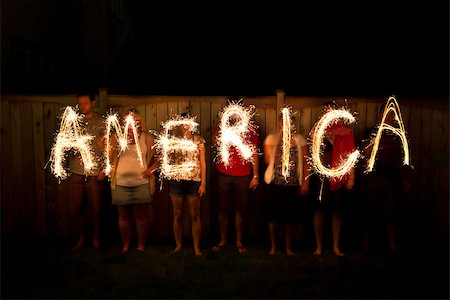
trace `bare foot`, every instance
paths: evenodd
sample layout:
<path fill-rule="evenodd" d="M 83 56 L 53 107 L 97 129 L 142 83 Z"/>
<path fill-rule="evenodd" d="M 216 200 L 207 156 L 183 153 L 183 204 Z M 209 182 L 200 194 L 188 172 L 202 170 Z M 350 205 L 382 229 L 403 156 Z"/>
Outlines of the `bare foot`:
<path fill-rule="evenodd" d="M 94 248 L 94 249 L 99 250 L 100 248 L 100 243 L 98 239 L 93 239 L 92 244 Z"/>
<path fill-rule="evenodd" d="M 399 250 L 397 246 L 395 245 L 390 245 L 389 248 L 390 251 L 393 252 L 399 252 Z"/>
<path fill-rule="evenodd" d="M 295 252 L 294 252 L 290 249 L 286 249 L 286 255 L 289 257 L 295 256 L 296 255 Z"/>
<path fill-rule="evenodd" d="M 243 245 L 237 245 L 236 247 L 239 254 L 243 254 L 247 252 L 247 251 L 246 247 L 245 249 Z"/>
<path fill-rule="evenodd" d="M 321 256 L 322 254 L 322 250 L 318 248 L 317 248 L 315 252 L 312 254 L 316 256 Z"/>
<path fill-rule="evenodd" d="M 127 247 L 129 246 L 124 246 L 121 251 L 122 254 L 124 254 L 128 253 L 129 248 Z"/>
<path fill-rule="evenodd" d="M 180 252 L 182 247 L 181 246 L 177 246 L 174 250 L 171 251 L 171 255 L 172 254 Z"/>
<path fill-rule="evenodd" d="M 220 243 L 213 247 L 212 246 L 212 251 L 214 252 L 218 252 L 223 249 L 226 245 L 226 242 L 225 241 L 221 241 Z"/>
<path fill-rule="evenodd" d="M 341 257 L 345 256 L 345 254 L 341 252 L 339 248 L 334 248 L 333 251 L 334 252 L 336 256 Z"/>
<path fill-rule="evenodd" d="M 72 252 L 75 253 L 79 251 L 82 246 L 83 246 L 85 242 L 84 239 L 79 239 L 79 240 L 75 247 L 72 248 Z"/>
<path fill-rule="evenodd" d="M 136 248 L 137 251 L 144 252 L 145 248 L 146 247 L 140 246 Z"/>
<path fill-rule="evenodd" d="M 271 248 L 271 249 L 268 253 L 268 255 L 273 256 L 274 256 L 276 252 L 276 248 L 275 247 Z"/>
<path fill-rule="evenodd" d="M 195 255 L 197 256 L 201 256 L 202 254 L 199 248 L 194 248 Z"/>

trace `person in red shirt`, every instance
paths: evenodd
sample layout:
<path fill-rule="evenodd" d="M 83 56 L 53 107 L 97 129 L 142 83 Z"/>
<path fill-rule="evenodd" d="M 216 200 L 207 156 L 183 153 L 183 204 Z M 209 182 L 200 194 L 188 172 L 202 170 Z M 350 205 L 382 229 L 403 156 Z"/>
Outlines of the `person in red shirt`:
<path fill-rule="evenodd" d="M 219 243 L 211 249 L 215 252 L 219 251 L 227 245 L 228 216 L 233 207 L 235 214 L 236 240 L 237 251 L 241 254 L 247 252 L 242 243 L 243 227 L 243 217 L 248 207 L 250 189 L 255 190 L 259 183 L 258 168 L 258 156 L 257 152 L 253 153 L 252 162 L 247 162 L 242 159 L 236 147 L 231 146 L 229 150 L 230 155 L 229 160 L 229 166 L 220 161 L 216 161 L 215 167 L 218 172 L 218 183 L 217 187 L 218 196 L 219 224 L 221 239 Z M 259 140 L 257 132 L 250 128 L 245 137 L 246 141 L 257 147 Z M 213 143 L 217 146 L 217 138 L 220 128 L 216 127 L 213 133 Z M 234 101 L 229 100 L 228 104 Z"/>
<path fill-rule="evenodd" d="M 314 223 L 314 227 L 316 242 L 316 248 L 314 255 L 321 255 L 323 247 L 324 217 L 325 211 L 331 211 L 332 219 L 333 251 L 337 256 L 344 256 L 339 246 L 342 223 L 342 204 L 344 200 L 348 195 L 348 191 L 353 189 L 355 178 L 355 172 L 353 167 L 347 174 L 340 178 L 333 177 L 329 178 L 322 178 L 316 175 L 312 176 L 310 181 L 312 186 L 311 189 L 315 191 L 312 196 L 315 204 Z M 324 141 L 325 146 L 321 158 L 322 163 L 329 168 L 333 169 L 337 167 L 341 164 L 341 160 L 346 157 L 355 150 L 354 134 L 351 128 L 343 124 L 337 123 L 326 129 Z M 322 110 L 324 115 L 330 109 L 337 109 L 336 102 L 325 103 Z"/>

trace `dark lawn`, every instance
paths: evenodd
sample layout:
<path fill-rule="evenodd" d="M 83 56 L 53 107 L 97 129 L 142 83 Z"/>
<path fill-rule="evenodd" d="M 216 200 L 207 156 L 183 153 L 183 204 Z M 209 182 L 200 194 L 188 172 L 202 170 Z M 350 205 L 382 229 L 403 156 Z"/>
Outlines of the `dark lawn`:
<path fill-rule="evenodd" d="M 297 246 L 298 253 L 296 257 L 288 258 L 280 251 L 274 258 L 266 255 L 267 247 L 263 245 L 251 245 L 247 254 L 240 256 L 232 247 L 224 249 L 221 253 L 210 253 L 211 243 L 203 242 L 203 257 L 194 257 L 188 243 L 180 254 L 170 255 L 171 241 L 151 242 L 144 253 L 133 251 L 126 255 L 121 255 L 119 246 L 112 246 L 98 252 L 86 246 L 77 255 L 72 256 L 68 242 L 34 242 L 28 245 L 12 240 L 2 239 L 2 299 L 7 298 L 442 298 L 449 299 L 449 273 L 448 248 L 442 249 L 436 253 L 416 251 L 404 251 L 399 254 L 391 254 L 381 250 L 368 252 L 347 250 L 346 257 L 338 258 L 327 250 L 321 258 L 312 256 L 313 248 Z"/>

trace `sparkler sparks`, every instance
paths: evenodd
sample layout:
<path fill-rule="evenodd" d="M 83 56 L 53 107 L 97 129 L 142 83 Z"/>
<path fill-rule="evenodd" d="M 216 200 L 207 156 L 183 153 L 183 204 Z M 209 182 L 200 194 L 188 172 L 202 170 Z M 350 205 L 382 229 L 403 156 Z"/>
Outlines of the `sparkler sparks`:
<path fill-rule="evenodd" d="M 339 119 L 343 119 L 347 123 L 352 123 L 356 121 L 353 115 L 348 110 L 342 109 L 330 109 L 327 113 L 322 116 L 320 120 L 316 123 L 312 133 L 311 162 L 313 170 L 323 176 L 328 177 L 342 178 L 343 176 L 347 174 L 356 163 L 360 153 L 356 150 L 350 154 L 347 158 L 342 160 L 338 167 L 330 169 L 323 165 L 320 158 L 324 144 L 323 139 L 327 128 L 338 121 Z"/>
<path fill-rule="evenodd" d="M 245 136 L 249 131 L 254 129 L 254 125 L 251 120 L 254 114 L 253 110 L 254 106 L 245 107 L 239 103 L 230 103 L 228 106 L 224 107 L 219 117 L 220 121 L 219 130 L 217 138 L 218 154 L 218 158 L 227 168 L 230 163 L 229 156 L 230 158 L 230 147 L 234 146 L 238 153 L 245 162 L 252 162 L 253 156 L 256 151 L 255 146 L 246 140 Z"/>
<path fill-rule="evenodd" d="M 80 127 L 80 123 L 82 118 L 72 107 L 68 106 L 65 109 L 61 119 L 61 123 L 59 132 L 56 137 L 51 152 L 50 160 L 51 172 L 60 180 L 64 180 L 68 175 L 63 166 L 64 164 L 66 151 L 73 149 L 80 153 L 84 167 L 84 170 L 86 174 L 96 167 L 93 150 L 91 146 L 91 143 L 94 138 L 93 136 L 82 133 L 82 129 Z"/>
<path fill-rule="evenodd" d="M 371 143 L 373 146 L 366 170 L 367 173 L 372 171 L 374 166 L 375 160 L 382 134 L 383 130 L 390 131 L 400 137 L 402 143 L 404 155 L 403 162 L 404 165 L 410 165 L 410 159 L 408 142 L 406 137 L 405 130 L 400 109 L 395 97 L 389 97 L 384 110 L 381 122 L 378 128 L 377 133 L 374 139 L 372 139 Z M 396 128 L 390 125 L 385 122 L 386 118 L 389 113 L 394 113 L 394 118 L 400 128 Z"/>
<path fill-rule="evenodd" d="M 113 127 L 117 137 L 119 143 L 120 149 L 119 153 L 125 150 L 128 146 L 128 131 L 131 126 L 132 131 L 138 156 L 141 166 L 144 166 L 141 149 L 140 150 L 139 139 L 136 124 L 132 113 L 129 113 L 125 119 L 125 126 L 123 132 L 117 114 L 109 114 L 106 119 L 106 139 L 105 162 L 106 160 L 105 174 L 109 177 L 112 168 L 110 158 L 110 136 L 112 127 Z"/>
<path fill-rule="evenodd" d="M 185 137 L 177 137 L 172 135 L 170 131 L 181 126 L 188 126 L 188 130 L 193 134 L 197 132 L 199 124 L 195 121 L 195 117 L 183 117 L 176 115 L 171 119 L 161 124 L 163 129 L 161 134 L 155 133 L 157 137 L 155 140 L 155 147 L 157 150 L 161 157 L 160 175 L 161 179 L 166 178 L 170 180 L 192 180 L 191 176 L 194 169 L 199 166 L 198 158 L 199 150 L 198 144 L 194 141 Z M 179 155 L 175 162 L 171 155 Z"/>
<path fill-rule="evenodd" d="M 291 137 L 291 132 L 293 125 L 291 124 L 291 120 L 290 116 L 291 112 L 290 108 L 286 107 L 282 109 L 282 120 L 283 124 L 282 137 L 282 175 L 287 182 L 287 178 L 290 176 L 290 167 L 291 169 L 290 157 Z"/>

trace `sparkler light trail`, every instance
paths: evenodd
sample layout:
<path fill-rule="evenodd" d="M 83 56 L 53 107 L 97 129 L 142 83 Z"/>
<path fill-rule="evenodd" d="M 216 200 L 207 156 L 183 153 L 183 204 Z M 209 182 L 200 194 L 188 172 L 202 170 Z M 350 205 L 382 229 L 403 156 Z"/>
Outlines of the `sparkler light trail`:
<path fill-rule="evenodd" d="M 68 175 L 63 166 L 65 159 L 65 153 L 72 149 L 80 153 L 84 168 L 86 174 L 92 170 L 96 165 L 94 158 L 94 153 L 91 144 L 94 137 L 83 133 L 80 124 L 82 118 L 72 107 L 68 106 L 65 109 L 61 119 L 61 123 L 59 131 L 55 139 L 55 142 L 52 148 L 49 163 L 50 163 L 51 171 L 59 180 L 64 180 Z"/>
<path fill-rule="evenodd" d="M 353 115 L 348 110 L 342 109 L 331 109 L 326 113 L 324 114 L 316 124 L 312 132 L 311 162 L 313 170 L 323 176 L 330 177 L 341 178 L 348 173 L 355 164 L 360 154 L 358 150 L 355 151 L 348 155 L 347 159 L 342 158 L 342 160 L 338 167 L 330 169 L 323 165 L 320 158 L 324 144 L 323 139 L 327 128 L 342 119 L 347 123 L 352 123 L 356 121 Z"/>
<path fill-rule="evenodd" d="M 165 178 L 171 180 L 193 180 L 190 177 L 194 168 L 198 167 L 198 161 L 197 159 L 199 152 L 198 144 L 191 139 L 173 136 L 170 132 L 174 129 L 178 128 L 181 126 L 189 126 L 188 130 L 193 134 L 197 132 L 199 124 L 195 121 L 196 117 L 183 117 L 176 114 L 173 118 L 161 124 L 163 128 L 161 134 L 155 133 L 156 137 L 154 146 L 161 157 L 160 174 L 161 179 Z M 178 155 L 178 159 L 174 162 L 174 159 L 170 156 L 172 155 Z"/>
<path fill-rule="evenodd" d="M 218 153 L 218 160 L 222 162 L 227 168 L 230 163 L 229 156 L 230 158 L 230 147 L 234 146 L 238 153 L 245 162 L 252 162 L 253 156 L 256 151 L 256 147 L 246 140 L 245 136 L 250 130 L 254 130 L 255 125 L 253 124 L 251 120 L 254 114 L 254 106 L 245 107 L 239 103 L 231 103 L 223 108 L 223 109 L 219 116 L 220 121 L 217 139 Z"/>
<path fill-rule="evenodd" d="M 404 165 L 410 165 L 410 158 L 408 142 L 406 137 L 405 130 L 400 109 L 395 97 L 389 97 L 385 107 L 380 125 L 378 127 L 377 133 L 374 139 L 372 139 L 371 143 L 373 146 L 370 158 L 369 158 L 366 170 L 367 173 L 372 171 L 374 166 L 375 160 L 382 134 L 384 130 L 389 131 L 395 134 L 400 137 L 402 143 L 404 155 L 403 162 Z M 388 114 L 394 113 L 394 118 L 400 128 L 396 128 L 386 123 L 385 120 Z"/>
<path fill-rule="evenodd" d="M 291 131 L 294 124 L 291 124 L 291 120 L 290 116 L 291 112 L 290 108 L 286 107 L 282 109 L 282 120 L 283 124 L 282 137 L 282 175 L 287 182 L 287 179 L 290 175 L 290 169 L 292 164 L 290 162 L 290 156 L 291 140 L 292 142 L 291 135 Z"/>
<path fill-rule="evenodd" d="M 144 166 L 141 149 L 140 148 L 138 135 L 135 120 L 131 112 L 125 117 L 125 124 L 123 132 L 117 114 L 109 114 L 106 119 L 106 140 L 105 159 L 106 165 L 105 169 L 105 173 L 108 177 L 111 171 L 110 150 L 110 136 L 112 127 L 113 127 L 117 137 L 118 143 L 119 141 L 120 150 L 119 154 L 128 147 L 128 131 L 131 126 L 132 131 L 138 156 L 141 166 Z"/>

